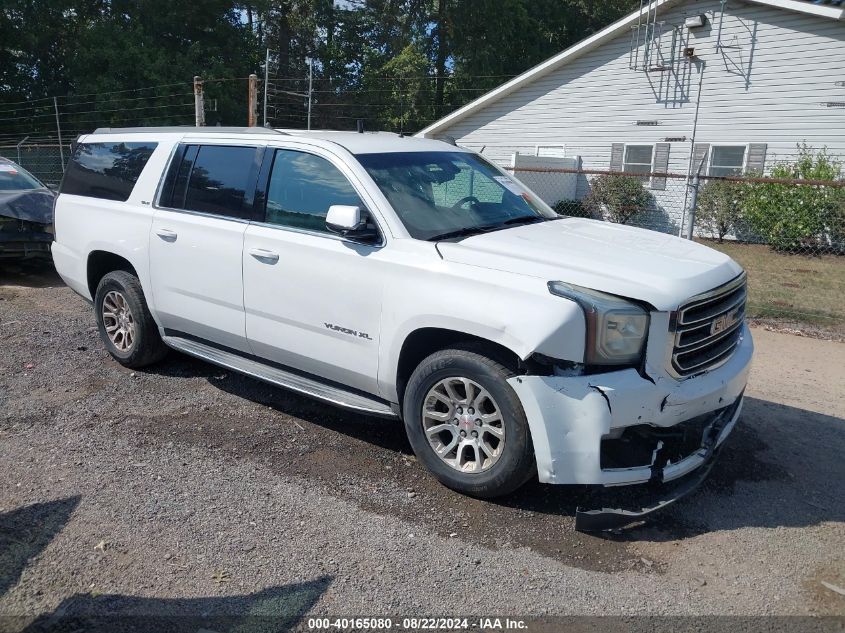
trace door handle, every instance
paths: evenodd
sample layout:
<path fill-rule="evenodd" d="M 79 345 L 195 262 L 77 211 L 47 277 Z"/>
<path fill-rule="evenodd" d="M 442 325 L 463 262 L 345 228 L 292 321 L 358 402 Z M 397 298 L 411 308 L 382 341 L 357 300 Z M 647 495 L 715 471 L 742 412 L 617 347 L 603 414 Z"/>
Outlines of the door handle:
<path fill-rule="evenodd" d="M 176 241 L 177 237 L 177 233 L 171 230 L 167 229 L 158 229 L 154 232 L 163 240 L 168 242 L 172 242 Z"/>
<path fill-rule="evenodd" d="M 262 262 L 274 264 L 279 261 L 279 254 L 275 252 L 265 249 L 257 248 L 253 248 L 248 251 L 250 255 Z"/>

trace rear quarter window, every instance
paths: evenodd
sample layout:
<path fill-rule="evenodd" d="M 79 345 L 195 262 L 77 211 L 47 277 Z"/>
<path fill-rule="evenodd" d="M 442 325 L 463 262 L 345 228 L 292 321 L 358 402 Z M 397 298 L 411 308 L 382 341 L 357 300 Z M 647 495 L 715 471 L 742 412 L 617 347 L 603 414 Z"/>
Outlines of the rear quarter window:
<path fill-rule="evenodd" d="M 158 143 L 143 142 L 111 143 L 84 143 L 77 146 L 68 165 L 59 193 L 78 195 L 116 201 L 127 201 L 143 169 L 156 147 Z"/>

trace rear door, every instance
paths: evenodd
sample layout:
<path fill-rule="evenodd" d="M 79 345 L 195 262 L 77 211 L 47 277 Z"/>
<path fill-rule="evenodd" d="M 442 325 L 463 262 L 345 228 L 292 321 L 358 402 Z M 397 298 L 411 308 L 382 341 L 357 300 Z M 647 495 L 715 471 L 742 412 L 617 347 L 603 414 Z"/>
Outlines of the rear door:
<path fill-rule="evenodd" d="M 368 208 L 361 185 L 354 185 L 355 177 L 341 161 L 327 152 L 318 149 L 268 148 L 259 198 L 266 197 L 266 214 L 262 222 L 254 222 L 247 229 L 244 245 L 243 268 L 247 335 L 254 353 L 270 360 L 372 393 L 377 393 L 378 350 L 384 274 L 382 240 L 372 244 L 358 244 L 340 238 L 326 229 L 325 219 L 329 206 L 336 204 L 360 206 L 364 211 Z"/>
<path fill-rule="evenodd" d="M 255 188 L 264 148 L 256 146 L 197 143 L 179 145 L 160 194 L 150 234 L 150 277 L 157 315 L 166 329 L 200 338 L 242 351 L 248 351 L 243 304 L 242 262 L 243 238 L 249 222 L 253 217 Z"/>

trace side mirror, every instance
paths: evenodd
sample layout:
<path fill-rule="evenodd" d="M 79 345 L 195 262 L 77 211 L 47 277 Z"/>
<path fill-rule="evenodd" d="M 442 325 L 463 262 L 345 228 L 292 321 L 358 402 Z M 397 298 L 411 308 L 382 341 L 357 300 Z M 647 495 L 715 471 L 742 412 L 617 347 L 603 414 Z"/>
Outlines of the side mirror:
<path fill-rule="evenodd" d="M 361 208 L 357 206 L 343 205 L 333 205 L 329 207 L 326 219 L 326 226 L 331 231 L 342 235 L 346 235 L 361 227 L 363 223 Z"/>
<path fill-rule="evenodd" d="M 372 243 L 378 241 L 378 232 L 368 225 L 366 214 L 360 207 L 348 205 L 331 205 L 327 213 L 326 220 L 326 226 L 328 230 L 352 241 L 364 243 Z"/>

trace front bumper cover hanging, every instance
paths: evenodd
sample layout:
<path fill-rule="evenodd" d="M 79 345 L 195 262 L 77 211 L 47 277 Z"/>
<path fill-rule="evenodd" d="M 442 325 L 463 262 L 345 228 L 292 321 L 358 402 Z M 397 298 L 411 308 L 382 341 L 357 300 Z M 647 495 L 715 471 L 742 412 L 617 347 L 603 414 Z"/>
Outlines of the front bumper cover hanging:
<path fill-rule="evenodd" d="M 721 432 L 730 421 L 733 413 L 741 400 L 741 395 L 735 405 L 727 409 L 705 432 L 701 448 L 705 451 L 705 460 L 694 472 L 668 487 L 662 482 L 663 469 L 655 469 L 652 480 L 657 487 L 653 502 L 635 509 L 617 508 L 604 508 L 589 510 L 578 507 L 576 511 L 575 530 L 585 532 L 596 532 L 620 529 L 637 522 L 683 498 L 696 490 L 708 476 L 720 452 L 721 445 L 717 443 Z"/>
<path fill-rule="evenodd" d="M 716 452 L 714 452 L 706 463 L 699 468 L 696 472 L 674 486 L 670 490 L 664 489 L 656 495 L 656 500 L 652 503 L 634 510 L 619 508 L 604 508 L 592 510 L 586 510 L 579 507 L 576 511 L 575 529 L 584 532 L 596 532 L 620 529 L 639 521 L 664 508 L 695 491 L 707 477 L 715 462 Z"/>

